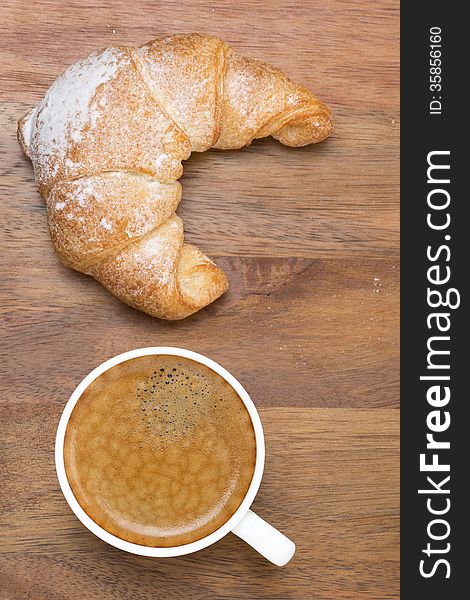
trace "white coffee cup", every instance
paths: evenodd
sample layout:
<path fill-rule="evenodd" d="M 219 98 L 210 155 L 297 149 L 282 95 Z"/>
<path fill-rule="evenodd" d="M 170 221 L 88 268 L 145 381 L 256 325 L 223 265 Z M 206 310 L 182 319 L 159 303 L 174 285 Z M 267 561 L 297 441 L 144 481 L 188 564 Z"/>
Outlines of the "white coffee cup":
<path fill-rule="evenodd" d="M 230 532 L 237 535 L 275 565 L 283 566 L 291 559 L 295 551 L 295 544 L 285 536 L 249 509 L 259 489 L 264 468 L 265 456 L 264 435 L 259 415 L 253 402 L 244 388 L 231 374 L 216 362 L 200 354 L 188 350 L 171 347 L 151 347 L 138 349 L 121 354 L 106 361 L 92 371 L 85 377 L 72 394 L 65 407 L 58 426 L 55 448 L 55 459 L 58 478 L 61 489 L 70 507 L 78 519 L 93 533 L 102 540 L 119 549 L 138 555 L 153 557 L 175 557 L 195 552 L 213 544 Z M 148 355 L 168 355 L 186 358 L 205 365 L 217 373 L 229 383 L 243 401 L 251 417 L 256 439 L 256 462 L 252 480 L 246 495 L 236 512 L 219 528 L 208 536 L 190 543 L 173 547 L 150 547 L 128 542 L 108 532 L 92 520 L 81 507 L 74 495 L 67 479 L 64 462 L 64 438 L 70 416 L 75 405 L 87 387 L 100 375 L 112 367 L 127 360 Z"/>

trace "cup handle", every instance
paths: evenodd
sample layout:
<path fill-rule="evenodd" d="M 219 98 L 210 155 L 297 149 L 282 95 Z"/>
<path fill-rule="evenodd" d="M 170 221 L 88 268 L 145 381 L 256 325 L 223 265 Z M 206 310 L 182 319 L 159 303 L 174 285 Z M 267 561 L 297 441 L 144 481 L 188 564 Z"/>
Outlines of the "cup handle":
<path fill-rule="evenodd" d="M 278 566 L 283 566 L 288 563 L 293 556 L 295 551 L 295 544 L 288 538 L 249 509 L 246 514 L 236 526 L 232 530 L 233 533 L 242 539 L 268 560 Z"/>

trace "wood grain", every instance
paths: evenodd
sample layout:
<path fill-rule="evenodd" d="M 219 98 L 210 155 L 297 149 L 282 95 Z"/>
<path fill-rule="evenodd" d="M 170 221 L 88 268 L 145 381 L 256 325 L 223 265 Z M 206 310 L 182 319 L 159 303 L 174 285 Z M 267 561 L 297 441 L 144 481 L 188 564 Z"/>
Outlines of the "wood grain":
<path fill-rule="evenodd" d="M 46 401 L 25 406 L 2 407 L 1 422 L 9 421 L 11 427 L 1 435 L 7 445 L 2 473 L 3 491 L 8 500 L 4 506 L 12 523 L 1 541 L 5 571 L 0 598 L 23 597 L 59 599 L 128 598 L 321 598 L 393 597 L 387 587 L 398 575 L 398 539 L 397 526 L 398 424 L 393 410 L 267 408 L 260 412 L 265 426 L 267 453 L 266 474 L 254 506 L 256 511 L 286 532 L 296 531 L 297 555 L 287 567 L 279 569 L 260 561 L 252 550 L 232 534 L 214 546 L 189 557 L 165 560 L 155 560 L 127 555 L 106 545 L 84 529 L 65 505 L 55 478 L 52 452 L 54 430 L 61 411 L 61 405 Z M 18 497 L 18 461 L 28 461 L 30 467 L 23 473 L 22 494 Z"/>
<path fill-rule="evenodd" d="M 398 179 L 399 131 L 398 3 L 394 0 L 375 3 L 365 0 L 196 2 L 58 1 L 31 2 L 7 0 L 2 3 L 0 114 L 0 184 L 3 233 L 0 243 L 0 292 L 3 329 L 0 350 L 0 599 L 61 600 L 168 598 L 398 599 L 399 241 Z M 51 247 L 41 198 L 36 193 L 30 164 L 22 156 L 16 141 L 16 120 L 38 100 L 63 68 L 97 47 L 113 44 L 140 44 L 152 38 L 177 31 L 201 31 L 216 34 L 247 55 L 271 61 L 316 92 L 334 111 L 336 131 L 327 142 L 295 151 L 270 140 L 260 140 L 242 152 L 211 152 L 192 156 L 185 164 L 183 203 L 179 211 L 185 221 L 187 240 L 197 244 L 227 271 L 232 287 L 220 301 L 181 323 L 164 323 L 124 306 L 91 279 L 62 267 Z M 198 554 L 180 559 L 152 560 L 128 555 L 105 545 L 82 528 L 63 501 L 53 470 L 54 433 L 64 403 L 81 378 L 97 364 L 119 352 L 148 345 L 176 345 L 202 352 L 223 364 L 246 386 L 260 410 L 267 438 L 267 465 L 254 509 L 295 540 L 299 551 L 286 568 L 275 569 L 232 535 Z"/>

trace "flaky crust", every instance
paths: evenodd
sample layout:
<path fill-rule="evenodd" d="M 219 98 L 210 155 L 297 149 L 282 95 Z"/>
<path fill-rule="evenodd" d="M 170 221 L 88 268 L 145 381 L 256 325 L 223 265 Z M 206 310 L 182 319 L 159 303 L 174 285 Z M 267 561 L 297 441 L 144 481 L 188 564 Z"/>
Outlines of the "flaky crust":
<path fill-rule="evenodd" d="M 201 152 L 209 148 L 234 149 L 249 145 L 253 139 L 271 135 L 288 146 L 301 146 L 323 140 L 332 132 L 331 111 L 308 90 L 292 82 L 279 70 L 265 63 L 240 56 L 215 37 L 199 34 L 181 34 L 158 39 L 139 47 L 113 47 L 97 51 L 70 67 L 53 84 L 41 102 L 18 122 L 18 139 L 24 153 L 32 162 L 39 191 L 46 201 L 50 234 L 55 248 L 65 265 L 91 275 L 125 303 L 157 317 L 171 320 L 184 318 L 210 303 L 226 291 L 228 284 L 225 274 L 194 246 L 184 243 L 183 223 L 175 214 L 181 195 L 181 187 L 177 180 L 182 174 L 182 162 L 194 151 Z"/>

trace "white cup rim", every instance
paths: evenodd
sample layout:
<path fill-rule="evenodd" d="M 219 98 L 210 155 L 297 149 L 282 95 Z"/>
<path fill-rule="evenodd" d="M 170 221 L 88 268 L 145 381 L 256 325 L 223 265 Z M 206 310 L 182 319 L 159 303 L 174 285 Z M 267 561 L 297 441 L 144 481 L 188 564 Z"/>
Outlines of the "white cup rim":
<path fill-rule="evenodd" d="M 151 557 L 174 557 L 196 552 L 213 544 L 229 533 L 243 518 L 252 504 L 260 486 L 264 468 L 265 456 L 265 447 L 263 429 L 257 409 L 247 392 L 234 376 L 216 362 L 201 354 L 183 348 L 162 346 L 135 349 L 118 355 L 104 362 L 90 372 L 80 383 L 69 398 L 61 416 L 57 431 L 55 445 L 55 463 L 59 484 L 67 502 L 73 512 L 86 528 L 102 540 L 115 547 L 133 554 Z M 64 461 L 64 442 L 66 429 L 72 410 L 87 387 L 99 376 L 112 367 L 130 359 L 151 355 L 168 355 L 191 359 L 208 367 L 225 379 L 237 393 L 245 405 L 250 415 L 255 433 L 256 447 L 256 459 L 253 477 L 246 496 L 232 517 L 219 528 L 207 536 L 191 543 L 173 547 L 151 547 L 128 542 L 110 533 L 101 527 L 90 518 L 80 505 L 74 495 L 67 478 Z"/>

